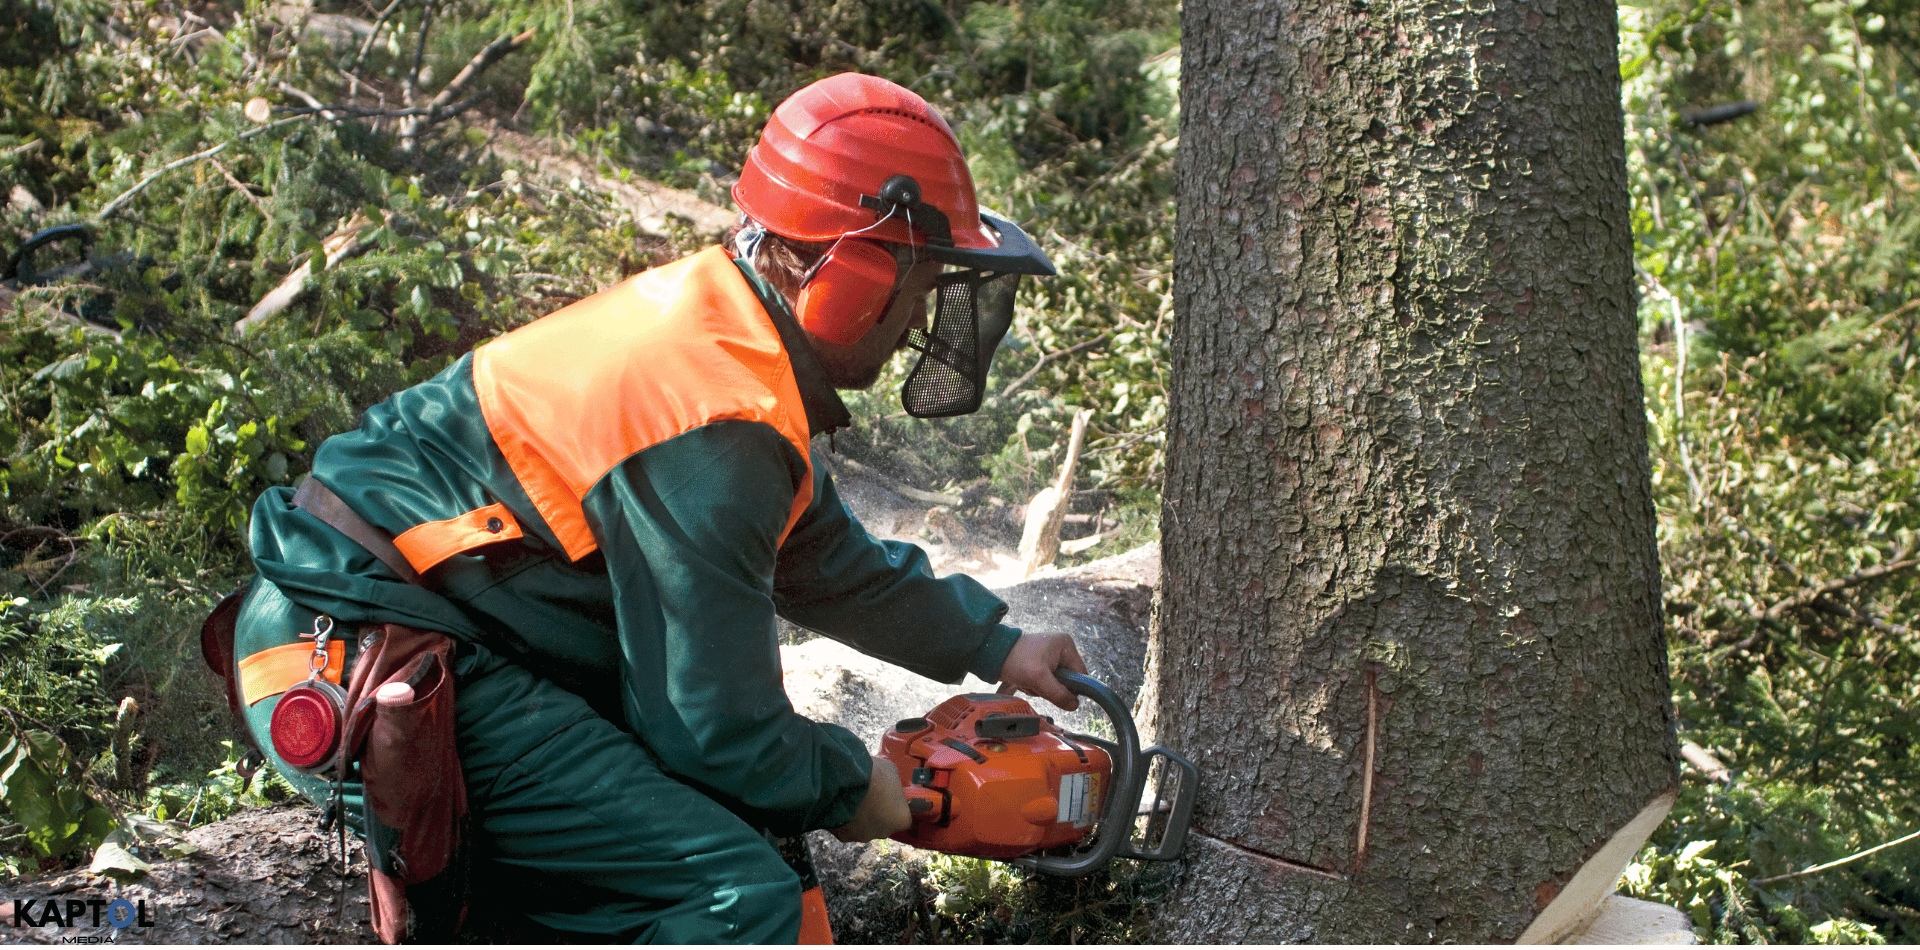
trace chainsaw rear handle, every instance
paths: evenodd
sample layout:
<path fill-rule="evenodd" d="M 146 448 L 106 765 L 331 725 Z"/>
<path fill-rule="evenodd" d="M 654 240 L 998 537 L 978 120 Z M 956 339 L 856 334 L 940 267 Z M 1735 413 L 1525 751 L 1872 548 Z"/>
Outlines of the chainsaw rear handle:
<path fill-rule="evenodd" d="M 7 260 L 4 271 L 0 271 L 0 279 L 18 280 L 24 283 L 33 283 L 39 276 L 39 269 L 33 266 L 32 254 L 41 248 L 68 241 L 76 240 L 80 242 L 82 258 L 90 254 L 93 243 L 92 231 L 84 224 L 66 224 L 47 228 L 29 237 Z"/>
<path fill-rule="evenodd" d="M 1091 843 L 1083 850 L 1067 856 L 1032 856 L 1013 860 L 1014 865 L 1057 876 L 1072 877 L 1083 876 L 1101 867 L 1118 854 L 1131 837 L 1134 815 L 1144 782 L 1146 758 L 1142 756 L 1136 727 L 1129 708 L 1112 689 L 1095 679 L 1062 666 L 1055 670 L 1056 677 L 1073 693 L 1094 700 L 1114 727 L 1117 740 L 1111 743 L 1078 734 L 1076 739 L 1087 739 L 1109 749 L 1113 767 L 1112 781 Z"/>

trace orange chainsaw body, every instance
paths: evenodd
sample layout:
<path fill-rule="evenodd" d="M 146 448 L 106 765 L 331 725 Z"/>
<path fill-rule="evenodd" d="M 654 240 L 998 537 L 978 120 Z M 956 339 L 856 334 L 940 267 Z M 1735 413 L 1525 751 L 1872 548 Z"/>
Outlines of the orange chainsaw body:
<path fill-rule="evenodd" d="M 880 754 L 897 768 L 913 819 L 911 828 L 892 837 L 907 844 L 944 853 L 1008 860 L 1082 841 L 1100 817 L 1111 780 L 1112 762 L 1107 751 L 1087 742 L 1076 742 L 1022 699 L 1002 695 L 977 693 L 953 696 L 921 718 L 903 720 L 883 737 Z"/>

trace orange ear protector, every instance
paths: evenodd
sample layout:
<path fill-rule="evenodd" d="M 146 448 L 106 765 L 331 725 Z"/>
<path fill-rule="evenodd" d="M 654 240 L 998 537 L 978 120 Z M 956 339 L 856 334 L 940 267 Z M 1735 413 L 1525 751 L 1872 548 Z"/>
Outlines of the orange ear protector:
<path fill-rule="evenodd" d="M 803 326 L 822 339 L 841 346 L 856 343 L 883 318 L 894 295 L 901 271 L 889 247 L 873 241 L 857 239 L 853 236 L 873 228 L 902 213 L 912 228 L 925 234 L 929 245 L 952 246 L 948 218 L 936 208 L 923 203 L 919 183 L 910 175 L 893 174 L 883 182 L 876 195 L 862 195 L 860 205 L 875 212 L 878 219 L 867 228 L 841 236 L 808 274 L 797 302 L 796 315 Z"/>
<path fill-rule="evenodd" d="M 832 247 L 811 270 L 796 302 L 796 316 L 803 327 L 827 342 L 838 345 L 850 345 L 858 341 L 882 319 L 894 293 L 898 271 L 894 256 L 884 245 L 871 241 L 842 238 Z"/>

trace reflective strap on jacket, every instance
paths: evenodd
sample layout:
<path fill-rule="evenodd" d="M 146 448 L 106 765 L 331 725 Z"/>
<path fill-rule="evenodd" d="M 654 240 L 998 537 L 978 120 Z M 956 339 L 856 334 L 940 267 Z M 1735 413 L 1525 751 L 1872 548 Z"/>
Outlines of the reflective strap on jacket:
<path fill-rule="evenodd" d="M 314 650 L 311 642 L 302 641 L 269 648 L 240 659 L 237 663 L 238 681 L 243 704 L 250 706 L 262 699 L 278 695 L 308 679 Z M 329 661 L 322 675 L 329 681 L 339 685 L 342 681 L 346 643 L 342 640 L 332 640 L 327 643 Z"/>
<path fill-rule="evenodd" d="M 425 572 L 449 557 L 482 545 L 523 537 L 522 528 L 506 505 L 497 503 L 444 520 L 423 523 L 407 530 L 393 540 L 394 545 L 416 570 Z"/>

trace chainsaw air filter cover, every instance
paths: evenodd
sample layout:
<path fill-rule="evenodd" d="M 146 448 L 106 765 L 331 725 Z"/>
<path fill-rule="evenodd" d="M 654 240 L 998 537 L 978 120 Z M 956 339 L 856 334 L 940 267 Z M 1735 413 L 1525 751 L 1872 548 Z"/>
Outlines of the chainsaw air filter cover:
<path fill-rule="evenodd" d="M 913 818 L 913 826 L 893 838 L 916 847 L 974 857 L 1011 859 L 1080 842 L 1099 819 L 1111 786 L 1112 762 L 1106 749 L 1075 739 L 1035 712 L 1025 700 L 998 694 L 967 694 L 951 697 L 922 718 L 904 720 L 883 737 L 880 754 L 897 767 Z"/>

